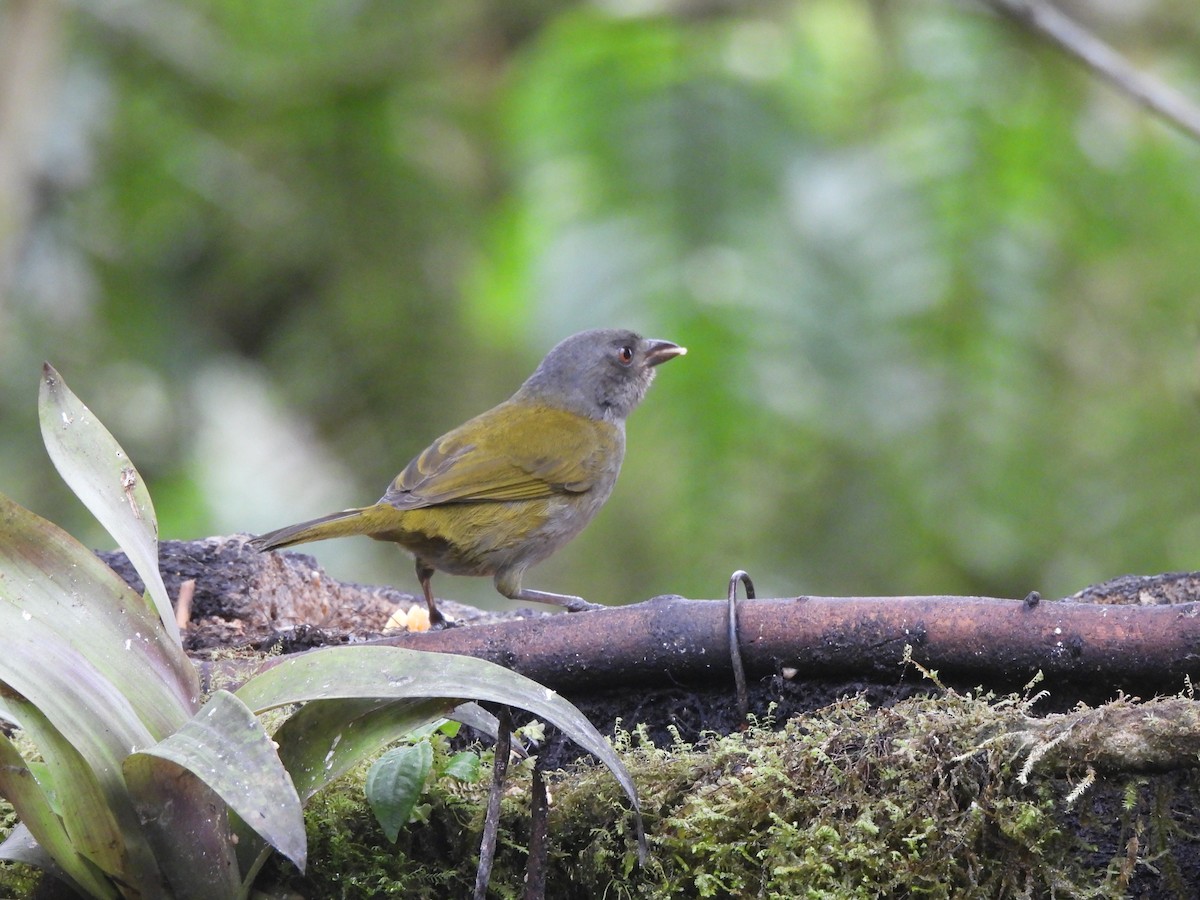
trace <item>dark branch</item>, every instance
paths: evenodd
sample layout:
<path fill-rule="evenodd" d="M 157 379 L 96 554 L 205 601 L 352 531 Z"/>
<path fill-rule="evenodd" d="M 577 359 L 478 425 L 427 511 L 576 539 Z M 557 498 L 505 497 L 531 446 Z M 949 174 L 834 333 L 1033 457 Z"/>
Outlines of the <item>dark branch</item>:
<path fill-rule="evenodd" d="M 1030 605 L 1010 599 L 943 597 L 807 598 L 743 601 L 738 612 L 742 656 L 749 675 L 759 677 L 789 669 L 798 677 L 852 674 L 894 682 L 902 675 L 909 648 L 913 662 L 946 675 L 990 685 L 1024 683 L 1040 671 L 1050 682 L 1103 683 L 1115 688 L 1180 690 L 1187 678 L 1200 679 L 1200 603 L 1171 606 L 1120 606 L 1062 601 Z M 491 658 L 546 684 L 563 690 L 601 683 L 608 685 L 733 677 L 727 646 L 725 602 L 666 598 L 628 607 L 387 638 L 383 643 Z"/>
<path fill-rule="evenodd" d="M 853 677 L 893 685 L 906 675 L 919 678 L 906 659 L 957 682 L 1003 690 L 1018 688 L 1040 671 L 1050 686 L 1082 685 L 1090 696 L 1122 690 L 1141 696 L 1176 692 L 1200 674 L 1200 575 L 1127 576 L 1088 590 L 1067 601 L 1026 601 L 955 596 L 747 599 L 737 606 L 739 649 L 748 679 Z M 660 598 L 645 603 L 571 614 L 531 614 L 499 621 L 482 619 L 441 631 L 381 638 L 380 643 L 483 657 L 510 667 L 556 690 L 584 692 L 624 685 L 667 686 L 682 682 L 734 684 L 727 601 Z M 379 631 L 393 609 L 421 601 L 411 594 L 339 583 L 325 576 L 310 557 L 297 554 L 256 554 L 237 538 L 162 545 L 162 568 L 172 594 L 185 579 L 197 579 L 190 639 L 214 621 L 239 634 L 257 633 L 268 645 L 300 624 L 330 627 L 336 640 L 338 622 L 354 622 L 357 638 Z M 272 661 L 229 660 L 202 664 L 209 681 L 238 682 Z M 467 621 L 471 610 L 446 602 L 456 619 Z M 120 558 L 109 557 L 128 578 L 134 578 Z"/>
<path fill-rule="evenodd" d="M 741 652 L 749 677 L 783 673 L 795 678 L 847 675 L 895 684 L 905 673 L 906 659 L 960 681 L 1002 689 L 1018 687 L 1041 672 L 1049 683 L 1082 685 L 1143 695 L 1181 690 L 1187 679 L 1200 680 L 1200 603 L 1166 606 L 1122 606 L 1064 601 L 1031 605 L 1015 600 L 940 596 L 934 597 L 802 598 L 746 601 L 738 605 Z M 650 685 L 733 679 L 728 644 L 726 602 L 664 598 L 626 607 L 507 621 L 381 639 L 377 643 L 476 656 L 498 662 L 555 689 L 565 691 L 633 684 Z"/>

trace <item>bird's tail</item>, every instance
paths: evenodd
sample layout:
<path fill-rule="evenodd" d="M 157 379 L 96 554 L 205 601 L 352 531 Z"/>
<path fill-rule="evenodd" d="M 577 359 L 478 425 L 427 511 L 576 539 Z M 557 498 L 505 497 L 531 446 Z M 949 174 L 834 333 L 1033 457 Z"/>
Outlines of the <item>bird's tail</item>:
<path fill-rule="evenodd" d="M 346 510 L 282 528 L 253 538 L 247 543 L 259 552 L 319 540 L 367 533 L 368 507 Z"/>

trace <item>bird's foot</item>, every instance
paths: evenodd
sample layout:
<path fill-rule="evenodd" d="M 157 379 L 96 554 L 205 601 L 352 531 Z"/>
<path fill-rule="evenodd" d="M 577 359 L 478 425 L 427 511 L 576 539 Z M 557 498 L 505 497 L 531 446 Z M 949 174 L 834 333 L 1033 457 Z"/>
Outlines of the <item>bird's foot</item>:
<path fill-rule="evenodd" d="M 577 612 L 601 609 L 601 605 L 588 602 L 579 596 L 558 594 L 521 587 L 497 578 L 496 586 L 502 595 L 512 600 L 523 602 L 532 602 L 552 604 L 563 608 L 570 612 Z"/>

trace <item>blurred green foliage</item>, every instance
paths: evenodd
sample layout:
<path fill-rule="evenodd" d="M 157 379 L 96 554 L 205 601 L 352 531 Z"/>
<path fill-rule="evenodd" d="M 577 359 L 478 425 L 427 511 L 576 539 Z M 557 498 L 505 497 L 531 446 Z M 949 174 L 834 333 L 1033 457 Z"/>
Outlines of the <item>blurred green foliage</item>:
<path fill-rule="evenodd" d="M 434 436 L 507 396 L 555 341 L 586 326 L 626 325 L 688 345 L 630 422 L 627 465 L 610 504 L 585 534 L 528 578 L 530 585 L 615 603 L 665 592 L 717 597 L 733 568 L 748 568 L 764 593 L 1062 593 L 1130 570 L 1151 572 L 1200 566 L 1200 488 L 1191 476 L 1199 445 L 1200 149 L 1052 50 L 976 7 L 830 0 L 800 3 L 294 2 L 142 1 L 60 7 L 32 175 L 37 201 L 8 242 L 15 262 L 0 284 L 0 479 L 6 492 L 77 533 L 89 534 L 41 457 L 34 416 L 38 363 L 49 357 L 126 445 L 152 484 L 165 538 L 259 529 L 376 499 L 392 476 Z M 1200 83 L 1200 22 L 1189 4 L 1160 0 L 1090 22 L 1140 65 L 1183 87 Z M 408 563 L 367 541 L 310 548 L 340 576 L 416 587 Z M 450 596 L 490 599 L 491 585 L 453 578 L 439 588 Z M 0 6 L 0 28 L 17 28 L 25 1 Z"/>

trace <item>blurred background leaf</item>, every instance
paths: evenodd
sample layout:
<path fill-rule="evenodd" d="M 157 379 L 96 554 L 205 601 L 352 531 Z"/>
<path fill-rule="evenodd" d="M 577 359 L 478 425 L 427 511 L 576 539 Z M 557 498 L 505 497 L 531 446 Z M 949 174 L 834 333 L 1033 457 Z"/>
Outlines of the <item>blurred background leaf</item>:
<path fill-rule="evenodd" d="M 107 540 L 58 483 L 39 446 L 35 397 L 40 362 L 48 357 L 120 439 L 150 483 L 164 539 L 259 530 L 378 498 L 390 478 L 433 437 L 507 396 L 558 339 L 588 326 L 625 325 L 688 345 L 629 423 L 630 453 L 613 499 L 588 531 L 529 578 L 530 585 L 616 603 L 666 592 L 715 597 L 733 568 L 748 568 L 763 594 L 948 592 L 1059 595 L 1127 571 L 1154 572 L 1200 566 L 1200 490 L 1191 472 L 1199 447 L 1200 149 L 1020 30 L 972 5 L 827 0 L 732 5 L 711 0 L 460 3 L 8 0 L 0 5 L 0 480 L 8 494 L 98 546 Z M 1181 0 L 1076 10 L 1137 64 L 1197 96 L 1200 16 Z M 347 539 L 307 548 L 340 577 L 416 588 L 409 564 L 393 548 Z M 486 580 L 446 579 L 439 590 L 477 603 L 495 598 Z"/>

